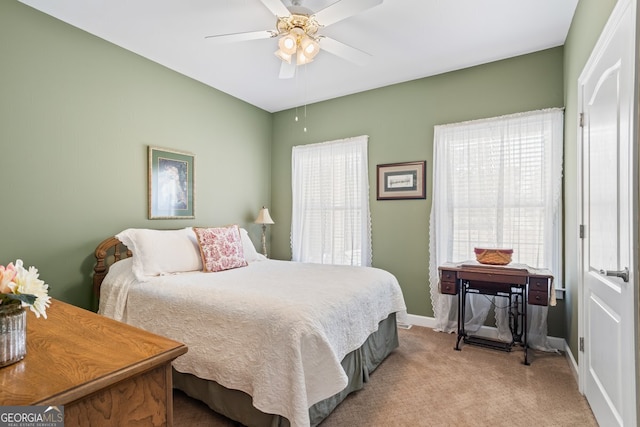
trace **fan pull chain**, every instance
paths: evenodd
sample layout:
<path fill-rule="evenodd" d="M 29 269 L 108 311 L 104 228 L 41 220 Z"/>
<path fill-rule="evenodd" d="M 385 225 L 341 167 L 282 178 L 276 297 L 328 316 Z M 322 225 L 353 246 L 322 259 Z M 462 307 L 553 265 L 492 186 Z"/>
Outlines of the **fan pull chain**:
<path fill-rule="evenodd" d="M 303 132 L 306 133 L 307 131 L 307 125 L 306 127 L 307 119 L 307 71 L 306 66 L 304 66 L 303 73 L 304 73 L 303 78 L 304 93 L 303 97 L 304 103 L 304 121 Z"/>
<path fill-rule="evenodd" d="M 306 66 L 298 66 L 298 70 L 295 75 L 296 83 L 296 90 L 299 94 L 300 90 L 299 83 L 299 78 L 300 72 L 304 72 L 303 81 L 304 86 L 303 91 L 303 100 L 304 104 L 303 111 L 303 132 L 306 133 L 307 131 L 306 121 L 307 115 L 307 103 Z M 294 121 L 299 123 L 299 108 L 297 105 L 295 109 L 295 114 Z M 301 67 L 304 70 L 300 70 Z"/>

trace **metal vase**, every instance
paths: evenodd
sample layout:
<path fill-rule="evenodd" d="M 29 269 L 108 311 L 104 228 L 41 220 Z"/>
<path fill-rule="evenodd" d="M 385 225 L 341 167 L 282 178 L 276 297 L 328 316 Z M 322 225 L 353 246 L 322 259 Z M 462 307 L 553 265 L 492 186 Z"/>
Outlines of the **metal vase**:
<path fill-rule="evenodd" d="M 26 354 L 26 310 L 19 304 L 0 304 L 0 368 L 17 362 L 23 359 Z"/>

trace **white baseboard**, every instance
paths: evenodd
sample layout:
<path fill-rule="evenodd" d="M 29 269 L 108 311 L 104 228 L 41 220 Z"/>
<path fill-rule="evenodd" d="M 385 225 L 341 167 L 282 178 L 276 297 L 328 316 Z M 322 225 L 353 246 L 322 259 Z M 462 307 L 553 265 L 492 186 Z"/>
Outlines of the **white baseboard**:
<path fill-rule="evenodd" d="M 435 318 L 431 317 L 408 314 L 407 319 L 408 323 L 413 325 L 434 328 L 436 324 Z M 564 338 L 552 337 L 548 337 L 549 345 L 554 349 L 571 354 L 568 348 L 568 346 Z M 496 339 L 498 335 L 496 327 L 490 327 L 484 326 L 475 334 L 482 337 Z M 577 365 L 572 358 L 575 368 L 575 372 L 577 376 Z"/>
<path fill-rule="evenodd" d="M 565 351 L 565 356 L 570 367 L 575 380 L 577 385 L 579 385 L 579 368 L 578 364 L 573 355 L 570 348 L 566 342 L 565 340 L 565 346 L 564 353 Z"/>

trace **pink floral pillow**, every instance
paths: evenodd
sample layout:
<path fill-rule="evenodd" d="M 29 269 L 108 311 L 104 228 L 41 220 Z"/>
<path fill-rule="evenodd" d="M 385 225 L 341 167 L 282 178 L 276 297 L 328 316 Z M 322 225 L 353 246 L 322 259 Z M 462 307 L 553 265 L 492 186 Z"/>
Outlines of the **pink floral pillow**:
<path fill-rule="evenodd" d="M 208 272 L 216 272 L 246 266 L 247 263 L 244 257 L 242 242 L 240 232 L 237 225 L 227 227 L 211 228 L 193 228 L 199 244 L 203 265 L 203 271 Z"/>

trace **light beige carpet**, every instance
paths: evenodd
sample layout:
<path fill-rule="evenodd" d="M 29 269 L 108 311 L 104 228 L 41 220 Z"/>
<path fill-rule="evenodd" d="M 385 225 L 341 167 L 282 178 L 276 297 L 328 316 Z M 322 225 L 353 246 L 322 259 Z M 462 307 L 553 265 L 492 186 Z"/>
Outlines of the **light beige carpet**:
<path fill-rule="evenodd" d="M 461 352 L 453 350 L 457 337 L 453 334 L 437 333 L 430 329 L 415 326 L 408 330 L 399 330 L 400 346 L 374 371 L 364 389 L 352 394 L 322 423 L 320 427 L 440 426 L 598 426 L 586 401 L 580 392 L 564 355 L 530 351 L 531 366 L 523 365 L 523 351 L 517 347 L 510 353 L 463 344 Z M 239 425 L 213 412 L 207 406 L 178 391 L 174 391 L 174 423 L 175 427 L 190 426 L 230 427 Z"/>

